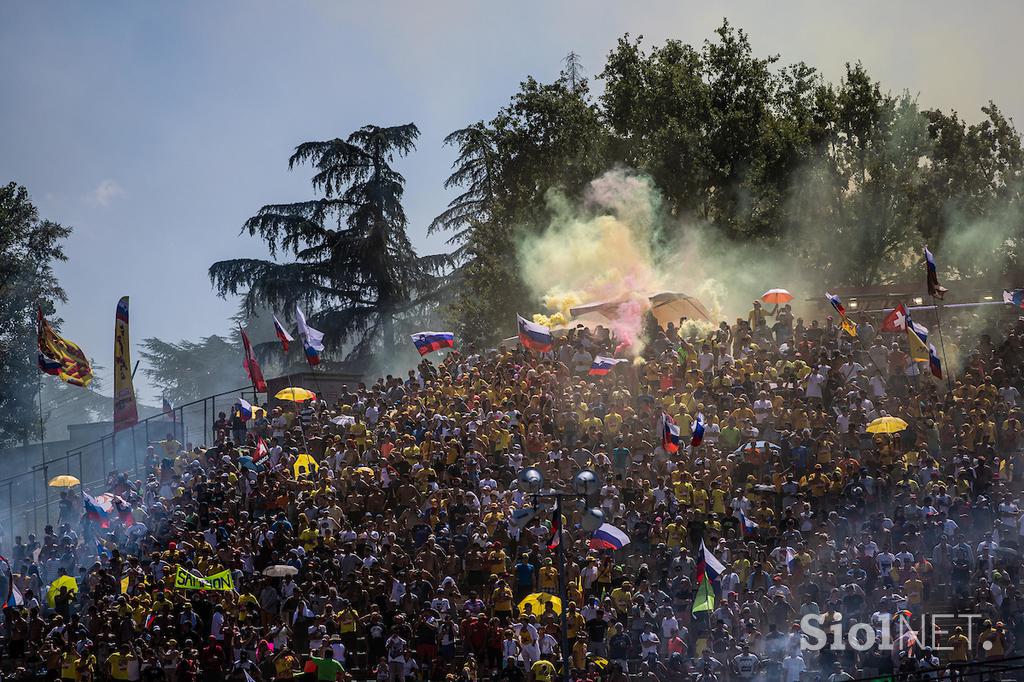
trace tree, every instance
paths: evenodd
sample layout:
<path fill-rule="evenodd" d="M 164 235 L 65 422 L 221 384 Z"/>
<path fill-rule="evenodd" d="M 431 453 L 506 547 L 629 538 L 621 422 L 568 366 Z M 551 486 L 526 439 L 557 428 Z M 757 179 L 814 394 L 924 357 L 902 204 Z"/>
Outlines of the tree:
<path fill-rule="evenodd" d="M 240 338 L 236 332 L 229 338 L 213 335 L 194 341 L 183 340 L 175 343 L 151 337 L 143 340 L 140 355 L 147 367 L 143 370 L 152 382 L 173 405 L 177 406 L 212 395 L 248 386 L 250 382 L 242 365 L 243 352 Z"/>
<path fill-rule="evenodd" d="M 52 318 L 55 304 L 67 299 L 53 271 L 53 263 L 67 260 L 62 245 L 72 229 L 48 220 L 41 220 L 25 188 L 12 182 L 0 188 L 0 317 L 4 322 L 0 332 L 0 427 L 0 445 L 9 446 L 20 442 L 25 443 L 37 437 L 39 411 L 37 398 L 40 378 L 37 363 L 37 309 L 41 308 L 55 327 L 60 322 Z"/>
<path fill-rule="evenodd" d="M 326 333 L 325 343 L 333 350 L 347 352 L 350 357 L 367 360 L 373 352 L 391 353 L 396 346 L 395 323 L 420 313 L 441 295 L 442 276 L 451 262 L 447 256 L 417 257 L 406 232 L 407 220 L 401 203 L 405 179 L 391 165 L 396 155 L 400 157 L 414 150 L 419 131 L 412 123 L 393 127 L 365 126 L 345 138 L 299 144 L 289 161 L 289 168 L 309 162 L 316 170 L 311 184 L 324 197 L 304 202 L 266 205 L 247 222 L 243 230 L 266 241 L 273 257 L 286 252 L 293 260 L 285 262 L 241 258 L 215 263 L 208 272 L 219 295 L 243 293 L 243 311 L 252 312 L 263 306 L 275 306 L 290 317 L 297 302 L 313 310 L 308 322 Z"/>

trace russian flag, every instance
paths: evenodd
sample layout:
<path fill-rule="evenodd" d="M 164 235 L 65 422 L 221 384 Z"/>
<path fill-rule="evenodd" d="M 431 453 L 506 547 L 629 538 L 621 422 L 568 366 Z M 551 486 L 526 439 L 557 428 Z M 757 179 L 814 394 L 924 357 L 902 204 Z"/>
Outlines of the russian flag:
<path fill-rule="evenodd" d="M 296 317 L 298 330 L 303 342 L 304 350 L 308 363 L 312 366 L 319 364 L 320 358 L 320 354 L 324 349 L 323 339 L 324 333 L 307 325 L 305 317 L 300 308 L 296 305 Z"/>
<path fill-rule="evenodd" d="M 273 315 L 273 320 L 276 336 L 281 341 L 284 353 L 288 351 L 290 342 L 293 341 L 293 337 L 289 334 L 275 315 Z"/>
<path fill-rule="evenodd" d="M 420 355 L 424 356 L 433 351 L 454 347 L 454 332 L 437 332 L 429 331 L 412 334 L 411 338 Z"/>
<path fill-rule="evenodd" d="M 845 317 L 846 311 L 839 297 L 830 293 L 826 292 L 825 294 L 826 298 L 837 312 L 840 314 L 838 315 Z"/>
<path fill-rule="evenodd" d="M 62 365 L 60 362 L 51 359 L 39 352 L 37 362 L 40 370 L 45 373 L 54 376 L 59 375 Z"/>
<path fill-rule="evenodd" d="M 745 515 L 745 514 L 741 508 L 739 511 L 739 519 L 740 523 L 739 525 L 741 536 L 746 537 L 754 534 L 759 527 L 757 523 Z"/>
<path fill-rule="evenodd" d="M 714 582 L 725 570 L 725 566 L 707 548 L 702 539 L 701 544 L 701 556 L 696 566 L 697 576 L 698 583 L 706 578 Z"/>
<path fill-rule="evenodd" d="M 701 445 L 705 433 L 704 418 L 702 414 L 698 413 L 696 420 L 695 420 L 692 432 L 691 445 L 693 447 L 697 447 Z"/>
<path fill-rule="evenodd" d="M 1012 292 L 1003 290 L 1003 302 L 1019 308 L 1024 308 L 1024 289 L 1014 289 Z"/>
<path fill-rule="evenodd" d="M 600 526 L 594 533 L 589 542 L 590 549 L 605 549 L 616 550 L 621 549 L 630 543 L 628 535 L 618 528 L 610 524 L 606 523 Z"/>
<path fill-rule="evenodd" d="M 239 415 L 242 421 L 247 421 L 253 417 L 253 406 L 249 402 L 241 398 L 239 400 Z"/>
<path fill-rule="evenodd" d="M 519 338 L 522 345 L 526 348 L 539 353 L 543 353 L 552 351 L 554 341 L 549 328 L 529 321 L 522 317 L 517 315 Z"/>
<path fill-rule="evenodd" d="M 938 356 L 934 345 L 929 344 L 929 365 L 931 373 L 937 378 L 941 380 L 943 377 L 941 362 Z"/>
<path fill-rule="evenodd" d="M 603 376 L 608 374 L 616 364 L 628 361 L 624 358 L 611 358 L 603 356 L 596 356 L 588 372 L 589 376 Z"/>
<path fill-rule="evenodd" d="M 670 415 L 663 413 L 661 421 L 662 423 L 662 446 L 665 451 L 669 453 L 674 453 L 678 451 L 681 442 L 680 435 L 680 431 L 678 426 Z"/>

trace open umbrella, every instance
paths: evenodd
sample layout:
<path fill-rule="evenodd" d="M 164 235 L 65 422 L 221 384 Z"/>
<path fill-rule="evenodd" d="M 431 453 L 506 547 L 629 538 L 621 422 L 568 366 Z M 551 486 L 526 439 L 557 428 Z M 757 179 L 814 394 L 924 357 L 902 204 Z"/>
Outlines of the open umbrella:
<path fill-rule="evenodd" d="M 299 454 L 296 459 L 293 465 L 294 476 L 297 479 L 303 476 L 315 473 L 319 470 L 319 464 L 309 454 Z"/>
<path fill-rule="evenodd" d="M 767 290 L 762 296 L 761 300 L 770 304 L 780 304 L 787 303 L 795 298 L 788 290 L 779 288 Z"/>
<path fill-rule="evenodd" d="M 263 471 L 264 467 L 261 463 L 255 463 L 252 457 L 248 455 L 244 455 L 239 457 L 238 458 L 238 464 L 243 468 L 256 472 Z"/>
<path fill-rule="evenodd" d="M 277 564 L 268 567 L 263 570 L 263 575 L 270 577 L 283 577 L 291 575 L 295 575 L 298 573 L 298 569 L 293 566 L 281 564 Z"/>
<path fill-rule="evenodd" d="M 370 476 L 374 476 L 376 474 L 372 468 L 366 466 L 362 466 L 357 468 L 353 471 L 358 474 L 366 475 Z"/>
<path fill-rule="evenodd" d="M 68 488 L 73 487 L 81 483 L 79 479 L 70 475 L 58 475 L 49 481 L 48 485 L 51 487 L 60 488 Z"/>
<path fill-rule="evenodd" d="M 526 607 L 530 606 L 533 614 L 539 616 L 545 612 L 545 603 L 551 603 L 553 610 L 556 614 L 561 614 L 562 606 L 561 600 L 556 596 L 546 593 L 532 593 L 523 599 L 518 605 L 520 612 L 525 611 Z"/>
<path fill-rule="evenodd" d="M 316 399 L 316 393 L 300 387 L 287 387 L 279 391 L 275 394 L 275 398 L 279 400 L 284 400 L 298 403 Z"/>
<path fill-rule="evenodd" d="M 908 423 L 898 417 L 886 416 L 875 419 L 866 426 L 866 432 L 874 434 L 891 434 L 900 432 L 908 428 Z"/>
<path fill-rule="evenodd" d="M 47 594 L 47 602 L 51 608 L 55 607 L 55 597 L 59 594 L 61 587 L 66 587 L 69 594 L 77 594 L 78 590 L 78 584 L 74 577 L 67 575 L 62 575 L 53 581 L 49 586 Z"/>

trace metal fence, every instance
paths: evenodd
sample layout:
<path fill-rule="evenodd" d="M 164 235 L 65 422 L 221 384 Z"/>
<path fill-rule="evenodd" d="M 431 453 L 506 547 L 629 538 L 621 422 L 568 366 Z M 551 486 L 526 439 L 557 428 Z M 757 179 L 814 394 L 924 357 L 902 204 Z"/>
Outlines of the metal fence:
<path fill-rule="evenodd" d="M 146 418 L 129 428 L 67 450 L 64 455 L 43 461 L 24 472 L 0 479 L 0 518 L 5 520 L 0 539 L 5 546 L 9 546 L 15 536 L 42 532 L 46 526 L 58 522 L 61 490 L 48 487 L 48 482 L 55 476 L 69 474 L 81 480 L 81 490 L 94 495 L 104 492 L 110 472 L 126 473 L 131 480 L 142 478 L 146 449 L 150 444 L 160 448 L 160 442 L 172 436 L 187 448 L 212 442 L 214 425 L 221 412 L 230 417 L 232 407 L 242 397 L 255 405 L 258 397 L 251 386 L 206 397 L 174 408 L 173 415 L 163 413 Z"/>

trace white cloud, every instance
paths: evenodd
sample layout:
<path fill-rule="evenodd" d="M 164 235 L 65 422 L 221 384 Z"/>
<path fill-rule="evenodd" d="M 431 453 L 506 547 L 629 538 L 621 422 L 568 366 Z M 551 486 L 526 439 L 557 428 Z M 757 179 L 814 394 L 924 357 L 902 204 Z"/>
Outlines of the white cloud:
<path fill-rule="evenodd" d="M 115 180 L 109 179 L 104 179 L 99 184 L 89 195 L 90 202 L 96 205 L 104 207 L 108 206 L 115 198 L 124 194 L 124 190 Z"/>

